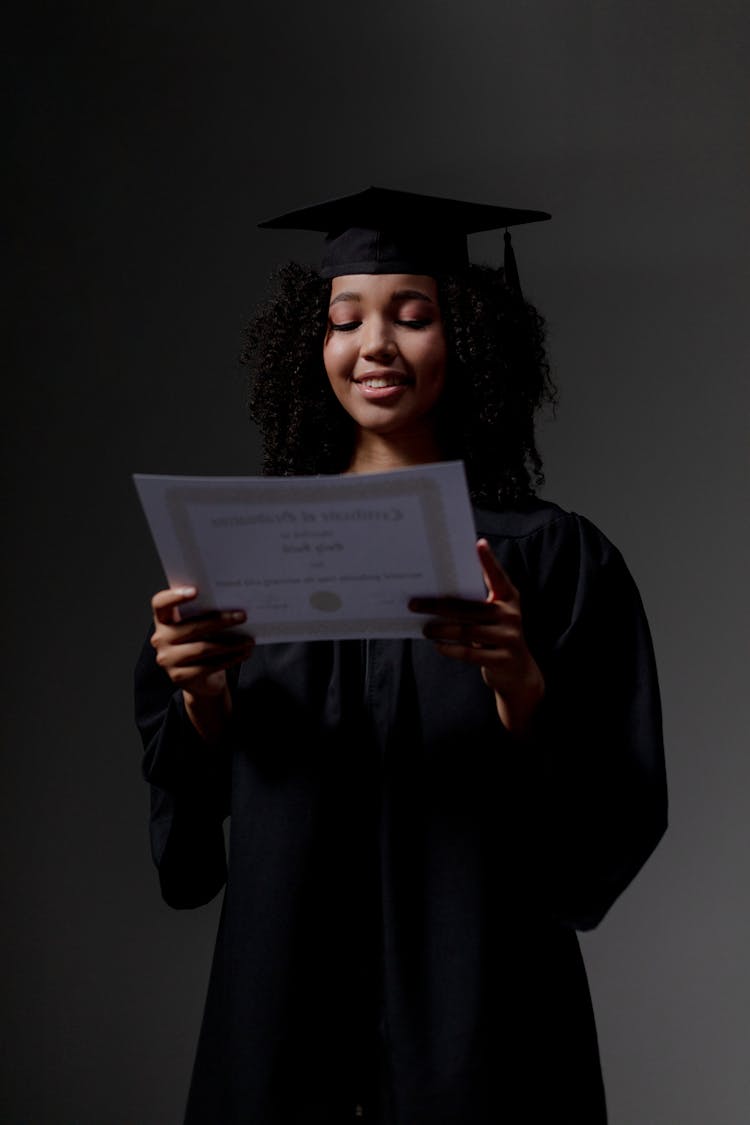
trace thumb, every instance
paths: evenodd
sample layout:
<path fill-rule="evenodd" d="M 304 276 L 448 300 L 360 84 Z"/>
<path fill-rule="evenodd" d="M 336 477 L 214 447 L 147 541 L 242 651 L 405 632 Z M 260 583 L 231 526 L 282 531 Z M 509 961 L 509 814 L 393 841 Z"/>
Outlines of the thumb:
<path fill-rule="evenodd" d="M 518 592 L 505 571 L 495 557 L 486 539 L 477 540 L 477 550 L 479 559 L 488 593 L 487 601 L 513 601 L 517 599 Z"/>

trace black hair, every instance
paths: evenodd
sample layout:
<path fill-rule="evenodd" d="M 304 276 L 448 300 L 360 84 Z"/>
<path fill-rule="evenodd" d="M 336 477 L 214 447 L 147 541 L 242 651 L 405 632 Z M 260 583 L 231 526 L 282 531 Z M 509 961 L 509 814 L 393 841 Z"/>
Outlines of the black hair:
<path fill-rule="evenodd" d="M 439 440 L 446 459 L 463 459 L 472 500 L 477 506 L 494 509 L 515 504 L 532 495 L 543 481 L 542 460 L 535 442 L 535 416 L 544 404 L 555 405 L 556 398 L 545 347 L 545 322 L 536 309 L 507 284 L 502 270 L 474 264 L 460 273 L 436 278 L 448 353 L 446 386 L 438 408 Z M 330 284 L 309 267 L 290 262 L 273 276 L 271 293 L 247 324 L 241 360 L 250 372 L 249 407 L 264 440 L 263 472 L 268 475 L 328 474 L 347 470 L 354 450 L 354 424 L 331 390 L 323 364 L 323 342 L 327 327 Z"/>

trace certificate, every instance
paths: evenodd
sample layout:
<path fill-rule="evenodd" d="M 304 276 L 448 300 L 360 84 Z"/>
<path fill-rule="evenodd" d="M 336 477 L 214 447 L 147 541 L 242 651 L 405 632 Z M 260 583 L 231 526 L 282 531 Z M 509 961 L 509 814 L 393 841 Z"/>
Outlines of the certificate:
<path fill-rule="evenodd" d="M 318 639 L 420 637 L 425 617 L 408 611 L 408 599 L 417 596 L 454 596 L 483 600 L 486 594 L 476 550 L 476 533 L 462 461 L 450 461 L 381 473 L 299 477 L 200 477 L 135 474 L 133 479 L 170 587 L 195 585 L 199 596 L 181 611 L 186 616 L 212 609 L 244 609 L 248 621 L 233 631 L 252 634 L 258 644 Z"/>

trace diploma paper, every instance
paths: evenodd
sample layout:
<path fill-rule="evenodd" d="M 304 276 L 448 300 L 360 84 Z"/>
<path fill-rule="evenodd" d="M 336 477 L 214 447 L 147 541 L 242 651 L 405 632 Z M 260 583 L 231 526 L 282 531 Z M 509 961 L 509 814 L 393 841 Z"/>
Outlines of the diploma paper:
<path fill-rule="evenodd" d="M 133 478 L 170 586 L 195 585 L 199 596 L 183 611 L 185 615 L 212 609 L 245 609 L 248 622 L 234 630 L 252 634 L 258 643 L 360 637 L 419 637 L 425 618 L 407 610 L 409 597 L 450 595 L 483 600 L 486 594 L 475 546 L 476 534 L 462 462 L 445 462 L 383 473 L 308 477 L 196 477 L 135 474 Z"/>

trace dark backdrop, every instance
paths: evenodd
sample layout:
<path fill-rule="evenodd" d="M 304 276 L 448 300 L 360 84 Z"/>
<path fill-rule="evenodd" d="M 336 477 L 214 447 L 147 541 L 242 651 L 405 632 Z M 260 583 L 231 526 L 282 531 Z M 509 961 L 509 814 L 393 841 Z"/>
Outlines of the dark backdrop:
<path fill-rule="evenodd" d="M 176 1125 L 184 1102 L 218 907 L 178 915 L 161 904 L 147 846 L 147 800 L 131 713 L 131 668 L 148 623 L 148 598 L 163 580 L 129 476 L 134 471 L 234 474 L 258 472 L 258 441 L 245 416 L 243 381 L 236 362 L 241 326 L 273 264 L 292 254 L 312 261 L 318 242 L 257 230 L 256 221 L 287 208 L 375 184 L 552 211 L 553 222 L 519 231 L 515 240 L 524 287 L 549 319 L 551 355 L 561 390 L 559 417 L 541 428 L 549 496 L 593 518 L 626 554 L 649 611 L 661 668 L 672 804 L 670 832 L 644 871 L 583 946 L 592 982 L 613 1125 L 741 1125 L 750 1111 L 749 860 L 747 625 L 748 16 L 744 0 L 452 2 L 212 5 L 160 0 L 144 5 L 78 3 L 38 9 L 5 48 L 11 96 L 12 196 L 8 208 L 13 268 L 5 353 L 16 356 L 3 381 L 4 458 L 12 480 L 5 512 L 3 871 L 3 1121 L 11 1125 Z M 476 238 L 474 255 L 500 262 L 500 238 Z"/>

